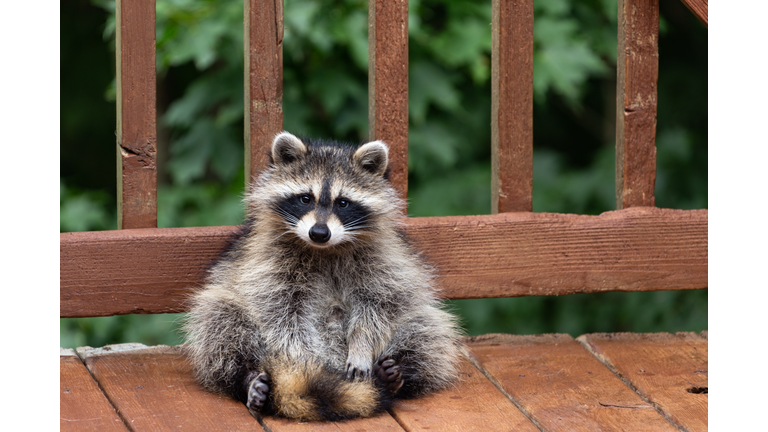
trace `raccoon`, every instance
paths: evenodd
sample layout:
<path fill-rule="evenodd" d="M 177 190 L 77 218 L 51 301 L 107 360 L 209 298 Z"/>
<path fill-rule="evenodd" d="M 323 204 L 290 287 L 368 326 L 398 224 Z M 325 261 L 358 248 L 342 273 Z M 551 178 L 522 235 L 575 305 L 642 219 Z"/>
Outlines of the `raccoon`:
<path fill-rule="evenodd" d="M 460 352 L 459 331 L 455 317 L 444 310 L 437 298 L 433 271 L 408 244 L 403 234 L 403 203 L 387 180 L 388 148 L 384 142 L 373 141 L 356 148 L 332 142 L 299 138 L 284 131 L 274 138 L 269 166 L 254 182 L 246 200 L 249 215 L 240 236 L 210 271 L 204 287 L 193 295 L 185 329 L 196 377 L 204 388 L 233 396 L 254 412 L 304 420 L 338 420 L 370 416 L 390 407 L 395 399 L 413 397 L 444 388 L 456 380 Z"/>

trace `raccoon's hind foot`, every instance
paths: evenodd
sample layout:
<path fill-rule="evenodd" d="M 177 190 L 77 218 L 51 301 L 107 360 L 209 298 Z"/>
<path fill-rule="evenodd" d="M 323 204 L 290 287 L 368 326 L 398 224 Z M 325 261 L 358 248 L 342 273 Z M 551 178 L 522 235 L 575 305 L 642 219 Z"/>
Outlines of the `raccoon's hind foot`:
<path fill-rule="evenodd" d="M 271 381 L 270 377 L 265 372 L 260 373 L 251 380 L 248 386 L 248 392 L 247 394 L 248 398 L 246 406 L 251 410 L 260 410 L 266 403 L 270 388 L 269 384 Z"/>
<path fill-rule="evenodd" d="M 386 389 L 393 394 L 394 394 L 403 386 L 404 382 L 402 378 L 399 365 L 388 355 L 382 355 L 374 365 L 373 374 L 377 385 Z"/>

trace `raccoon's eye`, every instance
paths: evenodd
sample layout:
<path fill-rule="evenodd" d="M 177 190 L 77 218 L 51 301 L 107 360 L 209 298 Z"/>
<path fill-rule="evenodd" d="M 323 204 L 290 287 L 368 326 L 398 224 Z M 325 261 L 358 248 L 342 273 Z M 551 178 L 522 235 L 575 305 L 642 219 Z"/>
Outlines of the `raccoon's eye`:
<path fill-rule="evenodd" d="M 348 207 L 349 203 L 350 202 L 344 199 L 342 199 L 338 201 L 338 203 L 339 207 L 343 208 Z"/>
<path fill-rule="evenodd" d="M 309 204 L 311 200 L 311 197 L 308 195 L 302 195 L 300 198 L 301 203 L 305 204 Z"/>

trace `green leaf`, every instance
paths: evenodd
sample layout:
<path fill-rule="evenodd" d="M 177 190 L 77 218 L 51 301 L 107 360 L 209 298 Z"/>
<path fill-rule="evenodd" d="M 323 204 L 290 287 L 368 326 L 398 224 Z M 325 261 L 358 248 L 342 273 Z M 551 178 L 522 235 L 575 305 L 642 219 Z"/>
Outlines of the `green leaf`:
<path fill-rule="evenodd" d="M 429 105 L 434 105 L 446 110 L 453 111 L 460 107 L 460 96 L 448 74 L 433 64 L 421 61 L 416 61 L 411 64 L 410 77 L 409 112 L 412 122 L 416 125 L 423 123 L 426 119 Z"/>

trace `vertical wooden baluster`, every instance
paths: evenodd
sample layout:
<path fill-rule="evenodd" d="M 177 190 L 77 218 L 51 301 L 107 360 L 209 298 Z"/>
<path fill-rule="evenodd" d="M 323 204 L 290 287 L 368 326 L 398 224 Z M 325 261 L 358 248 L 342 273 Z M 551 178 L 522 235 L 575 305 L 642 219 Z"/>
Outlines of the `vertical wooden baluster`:
<path fill-rule="evenodd" d="M 282 105 L 283 81 L 282 43 L 284 30 L 283 21 L 283 0 L 244 0 L 244 54 L 245 80 L 244 84 L 245 122 L 245 152 L 246 192 L 249 191 L 251 179 L 268 165 L 268 155 L 272 140 L 283 129 L 283 110 Z"/>
<path fill-rule="evenodd" d="M 681 0 L 688 9 L 708 28 L 708 0 Z"/>
<path fill-rule="evenodd" d="M 658 31 L 659 17 L 658 0 L 619 0 L 617 73 L 616 148 L 616 187 L 617 209 L 641 206 L 655 206 L 654 192 L 656 173 L 656 150 L 655 146 L 658 68 Z"/>
<path fill-rule="evenodd" d="M 533 29 L 534 16 L 533 0 L 493 0 L 492 5 L 492 154 L 492 213 L 524 211 L 532 211 L 533 143 Z"/>
<path fill-rule="evenodd" d="M 117 95 L 117 178 L 118 228 L 148 228 L 157 226 L 157 181 L 156 158 L 157 134 L 156 129 L 156 62 L 155 45 L 156 41 L 155 0 L 116 0 L 116 73 Z"/>
<path fill-rule="evenodd" d="M 384 140 L 390 147 L 390 181 L 403 198 L 407 197 L 408 177 L 408 0 L 369 0 L 369 136 L 371 140 Z"/>

